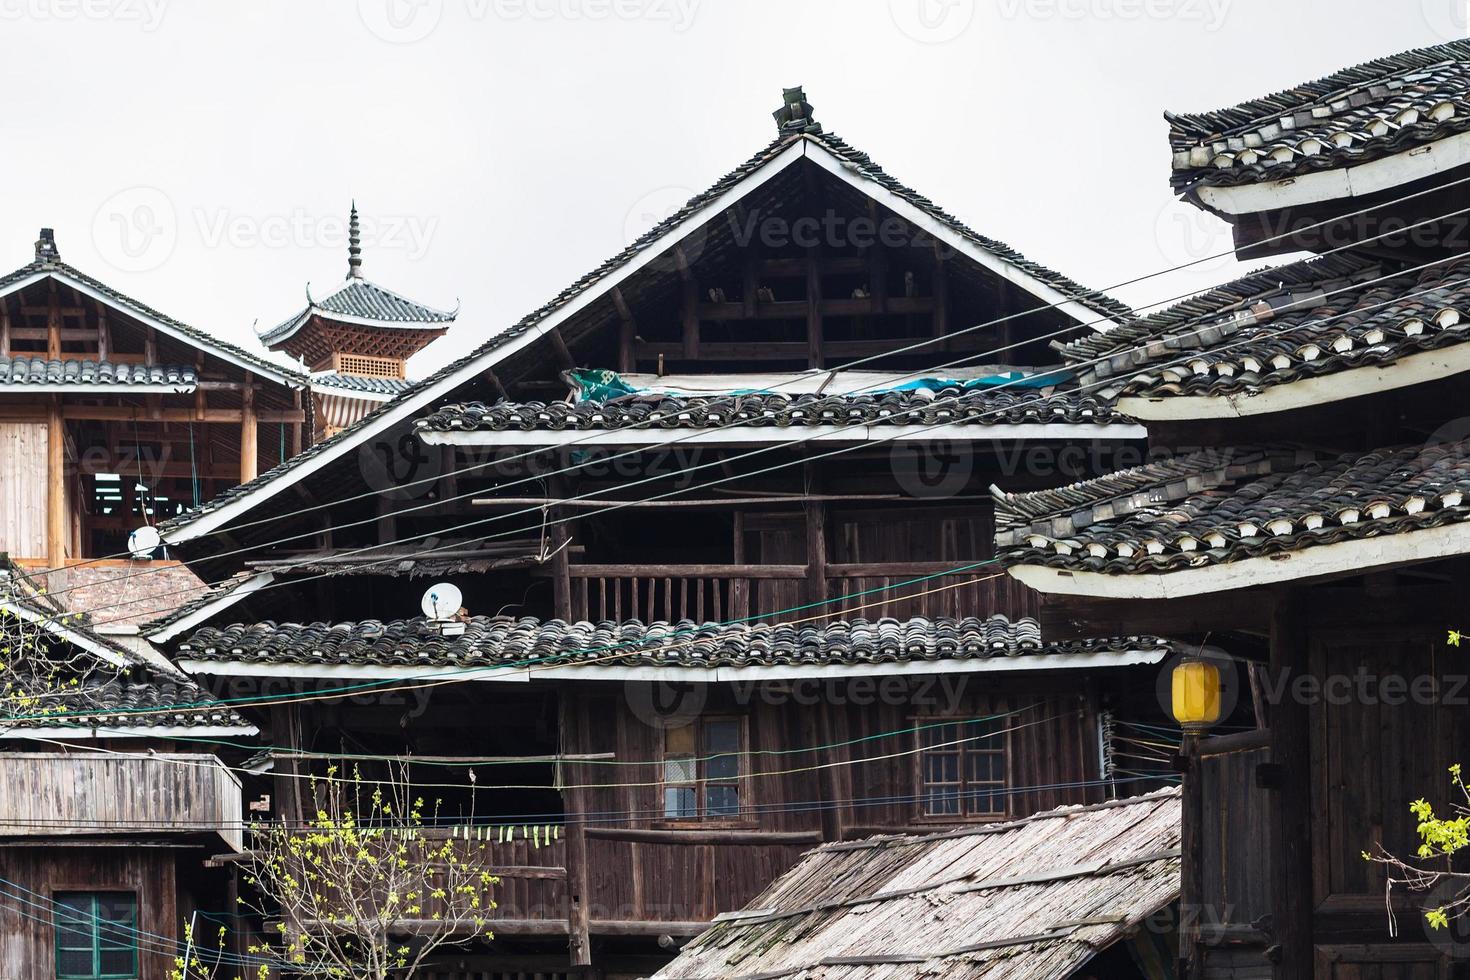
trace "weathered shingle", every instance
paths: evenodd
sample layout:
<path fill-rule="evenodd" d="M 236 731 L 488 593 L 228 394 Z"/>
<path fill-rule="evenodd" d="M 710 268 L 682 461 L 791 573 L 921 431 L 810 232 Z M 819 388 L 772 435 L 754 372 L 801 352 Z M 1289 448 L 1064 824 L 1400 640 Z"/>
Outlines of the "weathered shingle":
<path fill-rule="evenodd" d="M 358 392 L 379 395 L 396 396 L 412 385 L 411 381 L 401 378 L 376 377 L 328 372 L 312 374 L 311 382 L 314 387 L 324 387 L 342 390 L 348 392 Z"/>
<path fill-rule="evenodd" d="M 1451 346 L 1470 339 L 1470 257 L 1446 260 L 1424 268 L 1398 274 L 1373 258 L 1345 252 L 1323 258 L 1293 263 L 1242 277 L 1153 315 L 1127 322 L 1106 334 L 1084 337 L 1062 348 L 1063 357 L 1076 365 L 1079 381 L 1104 399 L 1122 396 L 1214 396 L 1253 391 L 1359 367 L 1384 366 L 1412 354 Z"/>
<path fill-rule="evenodd" d="M 1095 398 L 1065 394 L 1045 397 L 1038 393 L 954 389 L 834 395 L 763 393 L 722 396 L 660 396 L 629 398 L 608 402 L 459 403 L 443 406 L 414 424 L 420 430 L 451 431 L 613 430 L 634 427 L 659 429 L 833 425 L 935 425 L 940 423 L 986 425 L 1059 423 L 1104 425 L 1129 421 Z"/>
<path fill-rule="evenodd" d="M 1180 888 L 1180 796 L 1176 789 L 1088 807 L 1066 807 L 1012 822 L 926 836 L 896 835 L 814 848 L 740 912 L 721 918 L 654 976 L 653 980 L 1057 980 L 1071 977 L 1099 951 L 1131 935 L 1149 917 L 1178 899 Z"/>
<path fill-rule="evenodd" d="M 1149 464 L 1059 489 L 1020 494 L 995 493 L 998 550 L 1005 565 L 1038 564 L 1113 573 L 1159 572 L 1210 565 L 1361 538 L 1404 533 L 1470 520 L 1470 439 L 1322 458 L 1288 447 L 1219 449 Z"/>
<path fill-rule="evenodd" d="M 32 356 L 19 355 L 10 357 L 0 357 L 0 386 L 51 385 L 74 385 L 81 387 L 96 385 L 167 385 L 190 389 L 198 383 L 194 367 L 173 365 L 147 365 L 139 363 L 117 363 L 106 361 L 69 359 L 63 360 Z"/>
<path fill-rule="evenodd" d="M 1173 158 L 1172 185 L 1181 189 L 1207 185 L 1240 185 L 1359 164 L 1470 130 L 1470 41 L 1459 40 L 1370 61 L 1285 91 L 1217 111 L 1191 114 L 1167 114 Z"/>
<path fill-rule="evenodd" d="M 475 617 L 466 622 L 463 635 L 446 638 L 425 618 L 330 624 L 258 623 L 202 628 L 178 645 L 178 656 L 186 660 L 252 663 L 341 664 L 416 667 L 447 666 L 505 666 L 531 663 L 616 666 L 743 667 L 914 662 L 1113 651 L 1167 651 L 1167 641 L 1154 637 L 1124 637 L 1084 641 L 1044 642 L 1036 620 L 962 618 L 853 620 L 807 625 L 667 623 L 542 621 L 533 618 Z"/>

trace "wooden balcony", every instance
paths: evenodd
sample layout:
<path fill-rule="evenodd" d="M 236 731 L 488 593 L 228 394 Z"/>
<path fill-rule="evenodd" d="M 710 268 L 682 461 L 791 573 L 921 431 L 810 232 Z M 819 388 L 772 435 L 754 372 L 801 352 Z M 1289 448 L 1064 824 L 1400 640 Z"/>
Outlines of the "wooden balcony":
<path fill-rule="evenodd" d="M 570 564 L 571 619 L 716 622 L 777 615 L 808 601 L 806 565 L 632 565 Z M 1013 618 L 1039 615 L 1039 594 L 991 568 L 952 572 L 959 562 L 891 562 L 827 565 L 825 597 L 847 600 L 831 604 L 855 619 L 1004 615 Z"/>
<path fill-rule="evenodd" d="M 241 850 L 241 788 L 238 779 L 213 755 L 198 753 L 120 754 L 0 752 L 0 771 L 5 773 L 5 790 L 0 795 L 0 838 L 196 835 L 213 835 L 234 851 Z"/>

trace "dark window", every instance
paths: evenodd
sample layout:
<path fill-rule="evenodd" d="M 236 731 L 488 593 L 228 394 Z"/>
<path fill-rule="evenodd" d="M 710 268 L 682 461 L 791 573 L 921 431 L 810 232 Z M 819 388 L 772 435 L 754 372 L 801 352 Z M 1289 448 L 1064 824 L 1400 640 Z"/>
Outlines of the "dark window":
<path fill-rule="evenodd" d="M 1003 817 L 1007 811 L 1007 778 L 1006 737 L 997 719 L 957 719 L 953 721 L 937 722 L 931 719 L 919 723 L 921 799 L 921 812 L 926 817 Z"/>
<path fill-rule="evenodd" d="M 66 892 L 56 894 L 55 926 L 57 975 L 60 980 L 127 980 L 138 977 L 137 904 L 135 894 L 128 892 Z"/>
<path fill-rule="evenodd" d="M 731 819 L 739 817 L 741 806 L 741 745 L 743 737 L 743 723 L 739 718 L 701 718 L 684 727 L 665 730 L 664 742 L 664 816 L 671 819 Z"/>

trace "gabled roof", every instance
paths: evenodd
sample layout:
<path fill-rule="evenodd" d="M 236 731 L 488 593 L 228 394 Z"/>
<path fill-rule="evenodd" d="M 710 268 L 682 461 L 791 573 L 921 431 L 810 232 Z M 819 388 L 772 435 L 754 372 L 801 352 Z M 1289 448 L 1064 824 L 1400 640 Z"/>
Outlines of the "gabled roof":
<path fill-rule="evenodd" d="M 1312 82 L 1225 109 L 1205 113 L 1167 114 L 1173 155 L 1172 184 L 1177 188 L 1248 184 L 1357 165 L 1470 130 L 1470 41 L 1458 40 L 1366 62 Z"/>
<path fill-rule="evenodd" d="M 1326 402 L 1441 377 L 1470 368 L 1470 351 L 1415 357 L 1457 346 L 1470 338 L 1470 258 L 1460 257 L 1402 273 L 1376 259 L 1349 251 L 1268 269 L 1237 279 L 1155 314 L 1129 322 L 1105 335 L 1088 336 L 1061 347 L 1063 358 L 1076 364 L 1079 381 L 1103 399 L 1122 398 L 1117 410 L 1142 418 L 1219 417 L 1254 414 Z M 1290 386 L 1291 392 L 1271 392 L 1277 386 Z"/>
<path fill-rule="evenodd" d="M 279 343 L 291 337 L 315 315 L 340 322 L 387 328 L 413 329 L 446 326 L 455 320 L 459 310 L 441 311 L 416 302 L 362 278 L 349 277 L 334 290 L 319 299 L 312 296 L 308 286 L 306 308 L 279 324 L 259 334 L 261 341 L 268 345 Z"/>
<path fill-rule="evenodd" d="M 1323 458 L 1291 447 L 1221 448 L 1168 459 L 1053 490 L 1012 495 L 994 489 L 997 552 L 1016 578 L 1043 591 L 1101 595 L 1183 595 L 1292 579 L 1361 572 L 1403 562 L 1470 553 L 1470 438 Z M 1149 584 L 1125 585 L 1115 580 L 1145 578 Z"/>
<path fill-rule="evenodd" d="M 193 366 L 173 365 L 151 365 L 91 360 L 51 360 L 38 356 L 17 355 L 9 357 L 0 357 L 0 390 L 13 389 L 34 393 L 78 392 L 93 393 L 100 391 L 125 390 L 132 392 L 191 393 L 197 386 L 197 375 Z"/>
<path fill-rule="evenodd" d="M 1128 637 L 1066 642 L 1044 642 L 1036 620 L 1008 621 L 1005 617 L 855 620 L 802 625 L 624 621 L 580 622 L 480 616 L 464 621 L 462 635 L 444 636 L 435 624 L 421 617 L 385 622 L 282 624 L 266 622 L 202 628 L 177 645 L 178 660 L 197 671 L 232 673 L 232 668 L 293 665 L 316 669 L 343 667 L 462 671 L 485 680 L 512 679 L 538 678 L 627 680 L 618 668 L 655 668 L 711 681 L 733 679 L 741 670 L 790 669 L 817 674 L 829 669 L 900 666 L 907 670 L 982 669 L 1019 670 L 1152 663 L 1167 657 L 1170 643 L 1157 637 Z"/>
<path fill-rule="evenodd" d="M 0 278 L 0 298 L 49 277 L 175 338 L 243 368 L 295 388 L 307 385 L 304 376 L 219 339 L 209 333 L 168 316 L 84 273 L 59 259 L 52 242 L 50 250 L 44 251 L 39 248 L 36 260 Z M 43 241 L 49 241 L 43 229 Z"/>
<path fill-rule="evenodd" d="M 1060 808 L 1016 821 L 930 835 L 889 835 L 856 842 L 827 844 L 810 851 L 742 911 L 724 914 L 652 978 L 665 980 L 1053 980 L 1085 975 L 1084 966 L 1100 951 L 1133 935 L 1146 919 L 1178 900 L 1181 880 L 1180 793 L 1172 790 L 1090 806 Z"/>
<path fill-rule="evenodd" d="M 249 482 L 219 494 L 200 507 L 160 525 L 168 542 L 179 543 L 210 532 L 266 498 L 326 465 L 376 433 L 405 424 L 495 364 L 521 350 L 647 266 L 691 233 L 791 166 L 806 159 L 902 216 L 932 231 L 940 240 L 1049 303 L 1054 302 L 1077 321 L 1105 326 L 1132 314 L 1125 305 L 1028 259 L 1002 243 L 978 234 L 928 199 L 889 176 L 867 156 L 831 134 L 802 132 L 784 134 L 633 242 L 522 319 L 347 428 Z"/>
<path fill-rule="evenodd" d="M 146 659 L 93 629 L 85 616 L 70 612 L 31 586 L 23 572 L 6 560 L 0 563 L 0 620 L 12 617 L 76 652 L 67 658 L 64 673 L 78 681 L 74 686 L 59 681 L 54 695 L 44 696 L 45 707 L 23 706 L 15 716 L 0 710 L 0 738 L 24 738 L 34 735 L 56 738 L 139 736 L 165 737 L 170 734 L 255 734 L 257 729 L 227 706 L 217 704 L 212 696 L 182 672 L 163 662 Z M 11 665 L 12 670 L 25 670 L 25 659 Z M 197 710 L 161 711 L 175 705 Z M 24 720 L 6 721 L 18 715 Z"/>

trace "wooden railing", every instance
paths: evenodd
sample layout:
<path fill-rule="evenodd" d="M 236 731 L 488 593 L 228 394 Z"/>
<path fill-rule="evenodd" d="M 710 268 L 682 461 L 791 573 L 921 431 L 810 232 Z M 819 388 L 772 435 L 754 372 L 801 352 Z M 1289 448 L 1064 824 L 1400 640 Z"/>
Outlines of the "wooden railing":
<path fill-rule="evenodd" d="M 636 565 L 571 564 L 570 618 L 590 621 L 615 620 L 717 622 L 778 615 L 809 600 L 808 569 L 803 565 Z M 848 618 L 916 617 L 1005 615 L 1013 619 L 1039 614 L 1039 595 L 990 565 L 958 572 L 953 569 L 976 563 L 955 561 L 828 564 L 825 597 Z"/>

